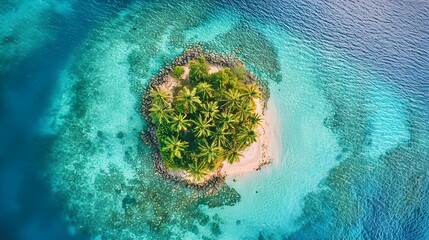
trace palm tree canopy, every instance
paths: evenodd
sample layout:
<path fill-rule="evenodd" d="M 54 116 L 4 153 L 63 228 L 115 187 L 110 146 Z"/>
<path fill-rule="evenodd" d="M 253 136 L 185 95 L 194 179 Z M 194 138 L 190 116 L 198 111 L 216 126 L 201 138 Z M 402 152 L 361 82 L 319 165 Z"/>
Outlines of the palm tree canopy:
<path fill-rule="evenodd" d="M 215 142 L 212 142 L 210 145 L 206 139 L 204 139 L 201 144 L 200 142 L 198 148 L 200 152 L 200 157 L 201 157 L 205 158 L 209 163 L 215 162 L 214 161 L 220 157 L 221 148 L 217 146 Z"/>
<path fill-rule="evenodd" d="M 213 130 L 209 129 L 215 125 L 212 124 L 212 120 L 206 117 L 203 118 L 200 114 L 197 119 L 194 122 L 195 125 L 194 132 L 195 133 L 197 137 L 207 137 L 211 135 Z"/>
<path fill-rule="evenodd" d="M 219 168 L 223 160 L 233 163 L 239 161 L 242 155 L 241 151 L 257 140 L 257 125 L 262 123 L 262 119 L 256 110 L 259 99 L 265 93 L 258 83 L 248 83 L 251 77 L 245 67 L 241 65 L 231 68 L 224 68 L 209 75 L 209 66 L 202 57 L 189 62 L 189 77 L 182 80 L 176 81 L 178 85 L 168 89 L 161 86 L 152 88 L 149 93 L 152 105 L 149 109 L 149 116 L 156 125 L 156 135 L 159 140 L 159 145 L 164 164 L 167 168 L 184 170 L 193 176 L 193 181 L 198 181 L 205 176 L 209 171 Z M 171 72 L 177 80 L 183 78 L 184 67 L 176 66 Z"/>
<path fill-rule="evenodd" d="M 229 129 L 231 128 L 235 128 L 235 124 L 238 123 L 238 119 L 232 114 L 230 113 L 226 113 L 224 112 L 219 115 L 218 114 L 219 122 L 223 130 Z"/>
<path fill-rule="evenodd" d="M 183 106 L 184 109 L 190 113 L 192 113 L 196 112 L 198 108 L 201 104 L 201 102 L 198 96 L 196 96 L 196 90 L 195 88 L 191 90 L 188 87 L 184 86 L 179 92 L 177 96 L 176 97 L 176 101 Z"/>
<path fill-rule="evenodd" d="M 237 113 L 237 117 L 240 121 L 244 121 L 247 120 L 248 117 L 253 111 L 250 105 L 251 104 L 243 103 L 238 109 Z"/>
<path fill-rule="evenodd" d="M 253 125 L 261 125 L 262 121 L 262 119 L 261 115 L 260 115 L 257 113 L 251 113 L 249 117 L 249 123 Z"/>
<path fill-rule="evenodd" d="M 211 137 L 212 137 L 213 142 L 215 142 L 219 147 L 223 147 L 227 145 L 227 137 L 225 137 L 229 134 L 225 132 L 222 128 L 218 127 L 217 127 L 215 131 L 213 133 Z"/>
<path fill-rule="evenodd" d="M 244 127 L 240 127 L 238 132 L 237 135 L 238 140 L 243 144 L 250 144 L 254 142 L 256 142 L 256 138 L 258 134 L 256 132 L 253 128 L 250 128 L 246 126 L 242 126 Z"/>
<path fill-rule="evenodd" d="M 207 99 L 212 97 L 214 93 L 214 91 L 211 84 L 210 84 L 206 82 L 201 82 L 196 85 L 197 92 L 203 99 Z"/>
<path fill-rule="evenodd" d="M 192 163 L 188 165 L 189 172 L 190 172 L 197 182 L 208 174 L 207 167 L 205 161 L 199 159 L 195 159 Z"/>
<path fill-rule="evenodd" d="M 250 84 L 246 84 L 242 89 L 242 93 L 243 97 L 247 100 L 256 99 L 260 99 L 261 97 L 261 93 L 258 86 L 254 83 Z"/>
<path fill-rule="evenodd" d="M 243 102 L 243 98 L 241 93 L 236 89 L 229 89 L 225 92 L 225 96 L 226 102 L 225 100 L 225 105 L 229 107 L 234 108 L 238 107 Z"/>
<path fill-rule="evenodd" d="M 231 164 L 237 162 L 239 162 L 240 158 L 240 157 L 244 156 L 240 153 L 241 147 L 241 146 L 235 143 L 233 144 L 231 144 L 230 147 L 225 150 L 223 155 L 226 160 Z"/>
<path fill-rule="evenodd" d="M 177 157 L 180 159 L 182 158 L 182 152 L 187 148 L 188 144 L 188 142 L 180 140 L 179 140 L 177 136 L 176 137 L 172 137 L 168 136 L 164 141 L 165 146 L 161 149 L 164 151 L 169 151 L 170 153 L 170 158 Z"/>
<path fill-rule="evenodd" d="M 218 105 L 217 102 L 209 102 L 202 104 L 201 113 L 205 116 L 210 118 L 214 118 L 217 114 L 219 111 Z"/>
<path fill-rule="evenodd" d="M 168 122 L 172 111 L 170 108 L 162 106 L 161 105 L 157 103 L 153 103 L 150 109 L 149 110 L 149 115 L 152 119 L 152 122 L 162 124 Z"/>
<path fill-rule="evenodd" d="M 153 99 L 153 103 L 164 104 L 165 107 L 171 99 L 171 97 L 170 92 L 166 89 L 162 87 L 155 87 L 150 90 L 150 95 Z"/>
<path fill-rule="evenodd" d="M 171 127 L 174 131 L 179 132 L 183 130 L 184 131 L 186 131 L 191 125 L 192 121 L 188 119 L 186 119 L 186 114 L 178 113 L 180 114 L 175 114 L 171 117 L 170 124 L 171 122 Z"/>

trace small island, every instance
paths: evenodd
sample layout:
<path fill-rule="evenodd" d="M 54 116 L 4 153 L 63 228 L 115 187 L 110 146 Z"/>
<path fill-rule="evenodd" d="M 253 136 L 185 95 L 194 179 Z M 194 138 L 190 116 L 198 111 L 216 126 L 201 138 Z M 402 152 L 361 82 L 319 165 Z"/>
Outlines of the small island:
<path fill-rule="evenodd" d="M 222 167 L 226 164 L 234 165 L 246 157 L 255 157 L 243 155 L 251 145 L 256 143 L 260 136 L 264 134 L 263 125 L 264 110 L 269 96 L 268 88 L 249 72 L 241 61 L 234 57 L 219 55 L 212 53 L 204 53 L 200 47 L 195 47 L 189 49 L 170 66 L 166 67 L 152 82 L 145 95 L 143 107 L 144 116 L 151 122 L 148 133 L 144 134 L 144 139 L 157 149 L 154 154 L 156 170 L 164 176 L 193 185 L 201 186 L 208 185 L 212 186 L 223 181 L 225 177 Z M 256 160 L 258 165 L 255 170 L 268 163 L 268 159 Z M 263 148 L 264 143 L 260 143 L 258 147 Z"/>

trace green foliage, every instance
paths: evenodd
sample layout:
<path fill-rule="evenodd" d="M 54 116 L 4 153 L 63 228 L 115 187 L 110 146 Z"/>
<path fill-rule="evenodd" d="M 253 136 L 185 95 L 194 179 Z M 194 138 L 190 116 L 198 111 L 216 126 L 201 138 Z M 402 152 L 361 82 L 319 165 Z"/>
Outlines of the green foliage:
<path fill-rule="evenodd" d="M 244 103 L 238 108 L 237 112 L 237 116 L 239 121 L 244 121 L 248 120 L 248 119 L 252 113 L 253 113 L 254 109 L 252 109 L 251 105 L 246 103 Z"/>
<path fill-rule="evenodd" d="M 219 111 L 219 108 L 217 102 L 211 101 L 209 102 L 203 103 L 201 107 L 201 113 L 206 117 L 211 118 L 215 118 L 217 115 Z"/>
<path fill-rule="evenodd" d="M 246 71 L 247 71 L 245 67 L 243 66 L 237 66 L 231 69 L 231 70 L 234 75 L 239 79 L 237 80 L 244 81 L 246 80 Z"/>
<path fill-rule="evenodd" d="M 185 170 L 192 174 L 197 182 L 211 171 L 219 167 L 225 159 L 230 163 L 238 162 L 241 156 L 240 152 L 256 141 L 257 134 L 256 129 L 257 125 L 262 123 L 261 116 L 255 112 L 255 100 L 261 97 L 259 87 L 255 84 L 246 83 L 247 78 L 245 66 L 236 67 L 232 69 L 226 68 L 212 74 L 208 74 L 209 68 L 203 57 L 190 62 L 190 72 L 189 79 L 184 79 L 174 92 L 172 97 L 170 92 L 165 89 L 159 88 L 152 89 L 150 93 L 154 102 L 148 112 L 157 127 L 157 133 L 164 163 L 168 168 Z M 173 76 L 179 78 L 184 72 L 182 67 L 174 67 Z"/>
<path fill-rule="evenodd" d="M 188 165 L 188 170 L 194 177 L 196 182 L 197 182 L 208 174 L 208 167 L 206 162 L 200 159 L 195 159 L 195 161 Z"/>
<path fill-rule="evenodd" d="M 176 137 L 172 137 L 168 136 L 163 142 L 164 143 L 164 147 L 162 147 L 162 151 L 171 153 L 170 154 L 170 158 L 176 157 L 180 159 L 181 157 L 182 159 L 182 154 L 188 145 L 189 144 L 185 141 L 179 140 L 177 136 Z"/>
<path fill-rule="evenodd" d="M 211 84 L 210 84 L 206 82 L 201 82 L 196 85 L 197 93 L 200 94 L 201 98 L 205 100 L 209 99 L 209 98 L 213 97 L 214 93 L 214 91 Z"/>
<path fill-rule="evenodd" d="M 227 144 L 228 138 L 227 140 L 228 133 L 223 130 L 222 128 L 218 127 L 216 127 L 216 128 L 211 136 L 211 140 L 216 143 L 216 145 L 222 148 L 224 148 Z"/>
<path fill-rule="evenodd" d="M 243 96 L 238 89 L 228 89 L 225 94 L 225 98 L 224 103 L 228 108 L 230 108 L 234 109 L 239 107 L 243 102 Z"/>
<path fill-rule="evenodd" d="M 260 125 L 262 121 L 262 120 L 261 116 L 257 113 L 251 113 L 249 117 L 249 122 L 252 126 L 255 125 Z"/>
<path fill-rule="evenodd" d="M 173 115 L 170 122 L 172 130 L 177 131 L 175 132 L 186 131 L 191 125 L 192 121 L 188 119 L 186 119 L 186 114 L 180 113 Z"/>
<path fill-rule="evenodd" d="M 248 126 L 243 126 L 241 127 L 240 127 L 237 134 L 237 138 L 239 141 L 240 142 L 245 144 L 249 144 L 256 141 L 257 134 L 255 130 L 252 128 Z"/>
<path fill-rule="evenodd" d="M 211 135 L 212 133 L 211 129 L 214 125 L 212 123 L 212 119 L 205 117 L 203 118 L 200 114 L 197 119 L 194 122 L 195 126 L 194 128 L 194 132 L 196 137 L 207 137 Z"/>
<path fill-rule="evenodd" d="M 241 91 L 244 98 L 244 101 L 248 101 L 252 99 L 260 99 L 261 97 L 261 92 L 259 91 L 259 87 L 254 83 L 250 84 L 248 84 L 242 87 Z"/>
<path fill-rule="evenodd" d="M 242 149 L 242 145 L 241 147 L 238 143 L 234 142 L 227 145 L 229 146 L 225 149 L 224 154 L 224 158 L 231 164 L 237 162 L 238 162 L 240 157 L 243 156 L 240 152 Z"/>
<path fill-rule="evenodd" d="M 190 68 L 189 78 L 191 82 L 194 86 L 200 82 L 205 81 L 206 81 L 207 78 L 209 74 L 208 75 L 209 68 L 207 64 L 206 63 L 204 58 L 200 57 L 199 59 L 198 57 L 198 61 L 191 61 L 190 64 L 189 68 Z"/>
<path fill-rule="evenodd" d="M 167 106 L 161 103 L 154 102 L 149 110 L 149 115 L 152 119 L 152 122 L 155 123 L 162 124 L 168 122 L 172 112 L 172 109 L 171 109 Z"/>
<path fill-rule="evenodd" d="M 156 133 L 159 141 L 162 142 L 169 136 L 170 136 L 174 133 L 171 128 L 170 125 L 171 124 L 165 123 L 163 124 L 157 124 Z"/>
<path fill-rule="evenodd" d="M 215 142 L 211 142 L 210 145 L 206 139 L 204 139 L 203 138 L 202 143 L 199 144 L 198 148 L 200 152 L 200 154 L 199 156 L 204 158 L 209 163 L 211 163 L 220 158 L 221 148 L 217 146 Z"/>
<path fill-rule="evenodd" d="M 231 129 L 235 129 L 236 124 L 239 122 L 238 117 L 235 115 L 231 113 L 227 112 L 222 112 L 221 114 L 216 117 L 218 117 L 218 121 L 220 126 L 223 131 L 226 131 Z"/>
<path fill-rule="evenodd" d="M 171 96 L 169 91 L 168 90 L 163 88 L 156 87 L 153 89 L 151 89 L 150 94 L 153 100 L 153 103 L 157 104 L 164 107 L 167 105 L 170 100 Z"/>
<path fill-rule="evenodd" d="M 181 66 L 178 66 L 174 67 L 174 68 L 172 72 L 172 74 L 176 79 L 180 79 L 180 78 L 184 73 L 185 71 L 183 67 Z"/>
<path fill-rule="evenodd" d="M 224 71 L 226 70 L 219 70 L 218 72 L 211 74 L 208 78 L 208 82 L 212 83 L 217 89 L 223 89 L 226 84 L 230 81 L 229 79 L 229 75 Z"/>
<path fill-rule="evenodd" d="M 176 97 L 176 103 L 180 106 L 182 106 L 183 110 L 184 110 L 189 113 L 193 113 L 197 111 L 198 107 L 202 104 L 198 96 L 196 96 L 196 88 L 193 88 L 191 91 L 188 87 L 184 86 L 179 92 Z"/>

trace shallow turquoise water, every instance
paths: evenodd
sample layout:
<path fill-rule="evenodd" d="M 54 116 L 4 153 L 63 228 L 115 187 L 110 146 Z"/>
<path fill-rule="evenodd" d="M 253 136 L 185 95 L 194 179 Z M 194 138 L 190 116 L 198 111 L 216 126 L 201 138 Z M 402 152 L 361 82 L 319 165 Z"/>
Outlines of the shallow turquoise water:
<path fill-rule="evenodd" d="M 429 206 L 428 75 L 427 42 L 427 4 L 414 3 L 422 10 L 409 9 L 398 3 L 355 2 L 298 3 L 273 2 L 262 8 L 258 2 L 222 2 L 198 1 L 180 2 L 155 2 L 114 4 L 87 27 L 88 34 L 82 34 L 76 46 L 57 68 L 49 98 L 34 133 L 42 143 L 43 177 L 61 212 L 67 236 L 100 239 L 423 239 L 429 238 L 427 227 Z M 218 195 L 204 198 L 197 191 L 178 186 L 159 178 L 153 171 L 150 157 L 151 151 L 141 140 L 140 135 L 146 124 L 139 114 L 139 106 L 144 87 L 159 68 L 170 62 L 192 43 L 200 43 L 207 49 L 237 55 L 259 76 L 269 83 L 273 105 L 279 118 L 280 154 L 270 166 L 236 179 L 228 179 Z M 2 56 L 5 71 L 15 68 L 8 58 L 22 59 L 42 42 L 52 41 L 49 28 L 41 32 L 25 31 L 34 40 L 22 43 L 27 47 Z M 59 3 L 54 0 L 47 13 L 44 7 L 36 8 L 27 18 L 37 18 L 41 14 L 59 14 L 64 18 L 79 18 L 83 7 L 79 2 Z M 45 22 L 33 22 L 45 27 Z"/>

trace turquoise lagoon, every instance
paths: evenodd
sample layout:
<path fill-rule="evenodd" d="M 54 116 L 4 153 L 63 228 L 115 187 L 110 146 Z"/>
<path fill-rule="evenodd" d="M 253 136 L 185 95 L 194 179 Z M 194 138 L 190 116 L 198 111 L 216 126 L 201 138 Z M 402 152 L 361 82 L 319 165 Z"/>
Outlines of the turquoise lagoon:
<path fill-rule="evenodd" d="M 97 22 L 60 70 L 55 90 L 50 99 L 50 106 L 40 121 L 38 133 L 41 138 L 54 138 L 45 156 L 44 176 L 67 222 L 70 235 L 83 234 L 92 239 L 423 239 L 429 237 L 427 228 L 429 204 L 428 193 L 429 152 L 427 102 L 427 81 L 418 82 L 424 75 L 416 77 L 416 83 L 407 83 L 408 77 L 398 76 L 372 65 L 372 56 L 362 57 L 352 44 L 348 50 L 344 36 L 335 41 L 335 34 L 346 34 L 338 29 L 327 31 L 322 27 L 336 23 L 328 6 L 291 3 L 272 3 L 261 10 L 257 3 L 194 1 L 185 2 L 162 1 L 129 4 L 112 12 Z M 229 178 L 216 196 L 205 197 L 199 192 L 164 180 L 155 174 L 151 161 L 151 149 L 139 138 L 146 124 L 139 113 L 143 90 L 159 69 L 169 63 L 188 46 L 198 42 L 208 50 L 238 55 L 253 72 L 269 83 L 271 94 L 270 107 L 274 108 L 278 119 L 276 134 L 280 149 L 272 164 L 261 169 L 233 179 Z M 313 12 L 331 19 L 332 23 L 324 23 Z M 313 21 L 310 27 L 299 16 Z M 396 59 L 386 66 L 395 67 Z"/>

